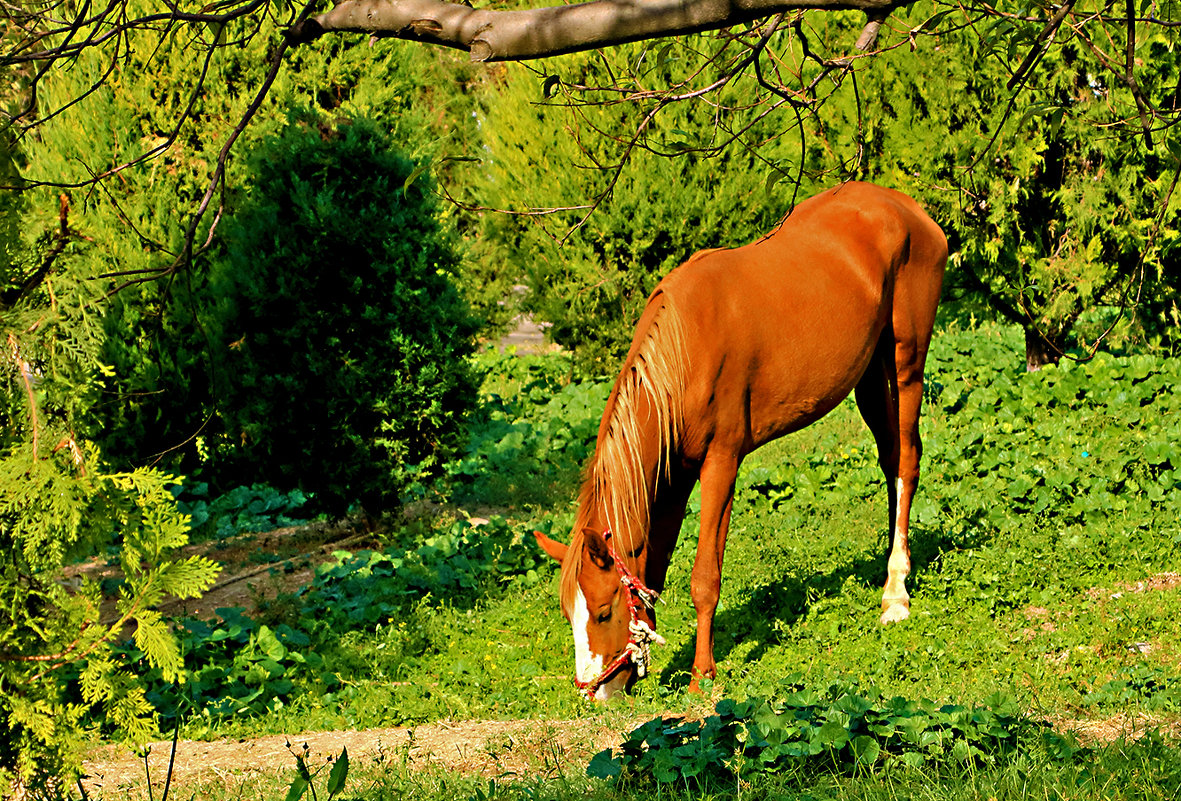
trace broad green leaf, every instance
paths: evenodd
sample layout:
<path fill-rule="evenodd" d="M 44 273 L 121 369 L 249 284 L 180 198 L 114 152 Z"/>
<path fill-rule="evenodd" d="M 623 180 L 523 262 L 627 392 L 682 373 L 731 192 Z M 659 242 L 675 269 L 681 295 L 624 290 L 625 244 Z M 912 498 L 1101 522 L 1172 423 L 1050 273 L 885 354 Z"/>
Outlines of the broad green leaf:
<path fill-rule="evenodd" d="M 329 798 L 338 794 L 343 790 L 347 777 L 349 769 L 349 760 L 347 751 L 347 747 L 343 747 L 341 753 L 335 762 L 331 770 L 326 787 Z"/>

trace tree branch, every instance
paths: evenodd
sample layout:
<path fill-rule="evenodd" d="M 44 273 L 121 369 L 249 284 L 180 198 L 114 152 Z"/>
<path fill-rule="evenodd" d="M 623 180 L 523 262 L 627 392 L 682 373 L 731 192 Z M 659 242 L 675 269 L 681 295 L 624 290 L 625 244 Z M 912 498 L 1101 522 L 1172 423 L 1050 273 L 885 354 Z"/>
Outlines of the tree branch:
<path fill-rule="evenodd" d="M 1024 79 L 1025 74 L 1044 56 L 1047 48 L 1041 46 L 1052 38 L 1074 6 L 1075 0 L 1067 0 L 1047 23 L 1035 39 L 1034 43 L 1026 57 L 1008 82 L 1007 88 L 1011 90 Z"/>
<path fill-rule="evenodd" d="M 50 273 L 58 256 L 63 252 L 70 241 L 76 235 L 69 227 L 68 221 L 69 209 L 69 199 L 64 193 L 59 195 L 59 225 L 57 233 L 53 237 L 53 243 L 45 253 L 39 266 L 20 286 L 11 288 L 0 293 L 0 310 L 6 310 L 11 308 L 30 292 L 41 284 Z"/>
<path fill-rule="evenodd" d="M 1132 0 L 1125 0 L 1127 21 L 1125 72 L 1124 79 L 1134 98 L 1140 116 L 1143 136 L 1147 150 L 1153 150 L 1153 144 L 1150 115 L 1148 109 L 1149 105 L 1143 94 L 1134 74 L 1136 40 L 1134 10 Z"/>
<path fill-rule="evenodd" d="M 542 58 L 651 38 L 694 33 L 728 27 L 798 9 L 861 10 L 871 14 L 871 21 L 913 0 L 693 0 L 603 0 L 523 10 L 485 10 L 440 0 L 343 0 L 331 10 L 290 27 L 286 35 L 295 43 L 310 42 L 326 32 L 357 32 L 435 44 L 469 51 L 473 61 L 482 62 Z"/>

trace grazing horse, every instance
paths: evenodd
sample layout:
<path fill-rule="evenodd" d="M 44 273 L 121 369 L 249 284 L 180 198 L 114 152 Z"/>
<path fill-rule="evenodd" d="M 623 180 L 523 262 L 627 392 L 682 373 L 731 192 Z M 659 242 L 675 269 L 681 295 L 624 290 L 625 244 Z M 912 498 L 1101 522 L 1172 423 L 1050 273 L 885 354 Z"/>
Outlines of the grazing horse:
<path fill-rule="evenodd" d="M 909 512 L 919 476 L 920 444 L 918 426 L 924 369 L 947 257 L 945 234 L 912 199 L 898 192 L 864 183 L 844 183 L 798 205 L 773 233 L 748 246 L 699 252 L 664 278 L 650 296 L 602 417 L 595 453 L 587 468 L 571 542 L 568 546 L 537 533 L 539 544 L 561 563 L 561 608 L 572 625 L 576 647 L 576 684 L 592 698 L 604 700 L 647 673 L 650 642 L 657 641 L 653 600 L 662 589 L 693 485 L 700 480 L 700 536 L 691 578 L 691 595 L 696 611 L 696 644 L 691 687 L 715 675 L 713 628 L 736 476 L 742 459 L 758 447 L 819 420 L 851 392 L 875 439 L 888 493 L 891 546 L 882 603 L 882 623 L 904 620 L 910 612 L 905 582 L 910 566 L 907 538 Z"/>

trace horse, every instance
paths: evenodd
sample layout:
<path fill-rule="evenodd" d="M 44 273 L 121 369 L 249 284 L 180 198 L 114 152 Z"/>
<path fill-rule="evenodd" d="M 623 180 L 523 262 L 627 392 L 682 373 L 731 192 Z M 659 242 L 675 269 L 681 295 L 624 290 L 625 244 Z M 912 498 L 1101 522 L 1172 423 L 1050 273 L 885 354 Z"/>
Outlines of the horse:
<path fill-rule="evenodd" d="M 909 616 L 909 512 L 918 481 L 921 446 L 918 428 L 924 369 L 948 254 L 945 235 L 915 201 L 900 192 L 866 183 L 846 182 L 798 204 L 772 233 L 747 246 L 698 252 L 662 279 L 650 295 L 601 419 L 594 452 L 586 468 L 569 545 L 534 532 L 541 549 L 560 562 L 560 602 L 575 639 L 576 685 L 592 699 L 605 700 L 648 673 L 651 643 L 658 643 L 654 602 L 662 590 L 693 486 L 700 481 L 700 534 L 691 576 L 691 596 L 696 612 L 696 641 L 690 689 L 699 692 L 701 679 L 715 677 L 713 622 L 721 591 L 721 573 L 737 473 L 744 457 L 760 446 L 816 422 L 851 393 L 874 438 L 888 493 L 890 548 L 881 608 L 883 625 Z"/>

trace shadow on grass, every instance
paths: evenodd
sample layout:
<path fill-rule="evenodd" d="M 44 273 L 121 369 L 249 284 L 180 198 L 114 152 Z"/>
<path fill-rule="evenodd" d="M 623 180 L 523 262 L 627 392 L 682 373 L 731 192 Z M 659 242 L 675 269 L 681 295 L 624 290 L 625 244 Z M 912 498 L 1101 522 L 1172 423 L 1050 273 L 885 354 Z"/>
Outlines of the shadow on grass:
<path fill-rule="evenodd" d="M 854 579 L 871 586 L 882 587 L 886 578 L 888 553 L 887 537 L 884 532 L 878 537 L 879 551 L 874 555 L 860 555 L 830 570 L 804 575 L 794 571 L 761 585 L 739 604 L 729 606 L 715 617 L 715 661 L 722 662 L 741 644 L 754 641 L 755 647 L 742 658 L 746 661 L 758 661 L 781 642 L 780 630 L 796 625 L 821 601 L 838 597 L 848 581 Z M 911 592 L 922 585 L 925 572 L 936 568 L 944 554 L 983 545 L 992 536 L 977 526 L 966 536 L 946 530 L 928 529 L 912 524 L 910 541 L 912 567 L 908 585 Z M 695 640 L 691 637 L 678 644 L 676 652 L 659 676 L 659 683 L 672 688 L 681 688 L 689 683 L 693 664 Z"/>

